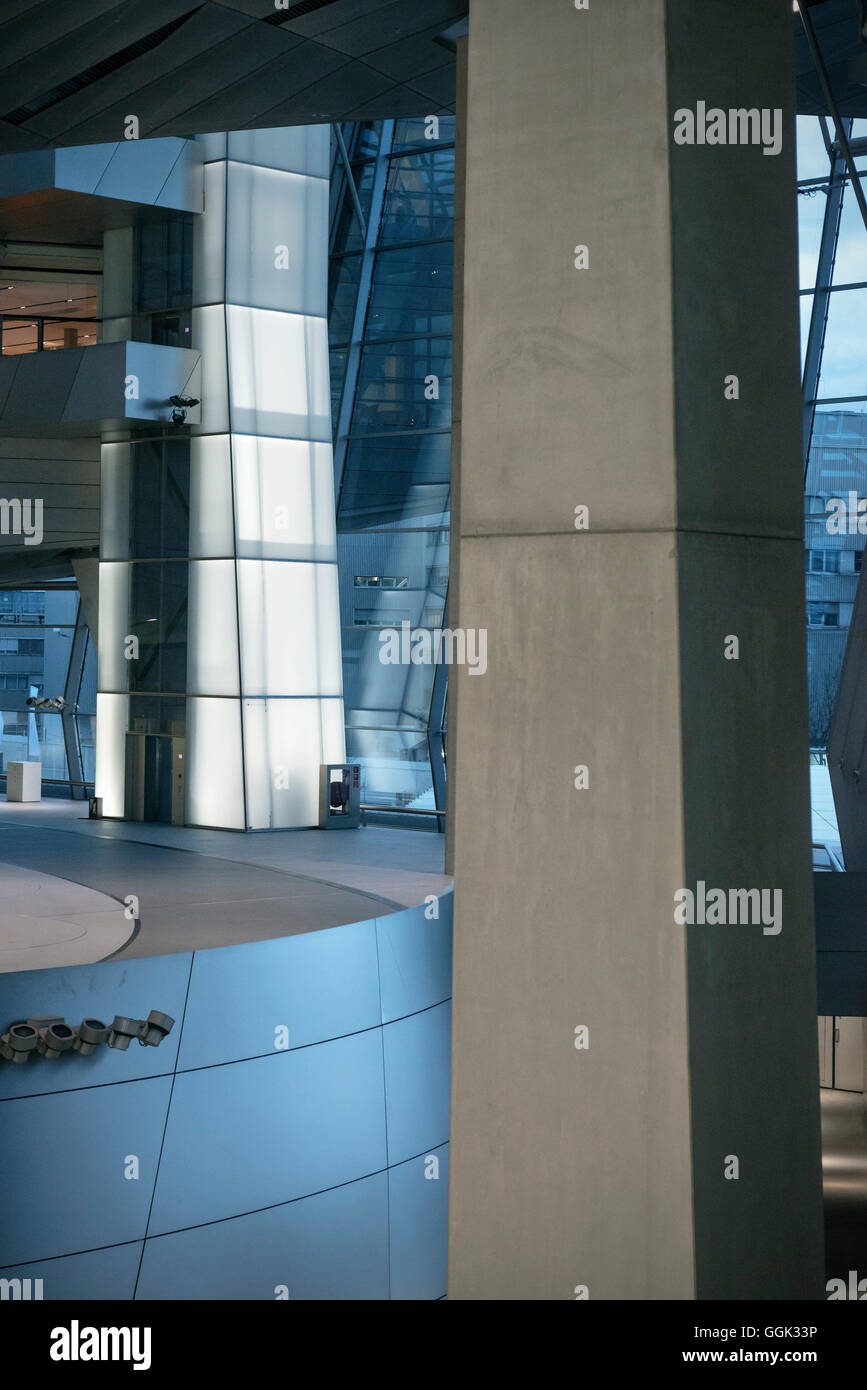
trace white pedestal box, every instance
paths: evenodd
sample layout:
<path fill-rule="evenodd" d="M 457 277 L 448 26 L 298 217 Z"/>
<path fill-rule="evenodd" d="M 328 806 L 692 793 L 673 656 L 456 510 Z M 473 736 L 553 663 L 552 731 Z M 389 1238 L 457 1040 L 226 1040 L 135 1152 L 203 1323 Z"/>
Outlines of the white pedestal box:
<path fill-rule="evenodd" d="M 7 802 L 41 802 L 41 762 L 20 762 L 10 761 L 7 765 Z"/>

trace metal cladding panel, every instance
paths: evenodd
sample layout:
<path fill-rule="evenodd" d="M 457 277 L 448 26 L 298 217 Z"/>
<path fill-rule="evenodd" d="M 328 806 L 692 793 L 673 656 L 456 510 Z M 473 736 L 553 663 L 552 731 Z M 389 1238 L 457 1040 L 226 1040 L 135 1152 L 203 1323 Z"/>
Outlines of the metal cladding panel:
<path fill-rule="evenodd" d="M 382 1173 L 303 1199 L 233 1219 L 147 1240 L 136 1298 L 144 1300 L 383 1300 L 388 1298 L 388 1177 Z"/>
<path fill-rule="evenodd" d="M 172 1073 L 177 1056 L 185 996 L 192 958 L 189 953 L 70 967 L 0 974 L 0 1031 L 5 1031 L 11 1023 L 38 1016 L 61 1016 L 71 1025 L 80 1023 L 83 1018 L 96 1018 L 109 1025 L 116 1015 L 143 1018 L 154 1008 L 177 1020 L 172 1030 L 157 1048 L 131 1044 L 125 1052 L 102 1045 L 87 1058 L 73 1051 L 52 1062 L 34 1055 L 23 1065 L 0 1063 L 0 1100 L 130 1081 Z M 5 1111 L 0 1107 L 0 1133 Z M 124 910 L 118 902 L 118 914 Z"/>
<path fill-rule="evenodd" d="M 56 186 L 86 193 L 149 206 L 155 205 L 184 211 L 201 212 L 203 207 L 201 174 L 202 154 L 195 142 L 178 138 L 123 140 L 111 144 L 68 148 L 56 151 L 55 174 Z"/>
<path fill-rule="evenodd" d="M 2 1103 L 3 1139 L 0 1176 L 4 1199 L 0 1207 L 0 1250 L 5 1263 L 33 1261 L 138 1239 L 144 1236 L 171 1087 L 169 1077 L 159 1077 L 121 1085 L 100 1086 L 77 1092 L 62 1092 Z M 125 1178 L 132 1156 L 138 1160 L 139 1178 Z"/>
<path fill-rule="evenodd" d="M 127 382 L 134 378 L 138 395 L 125 401 L 127 419 L 170 420 L 171 412 L 169 397 L 174 394 L 201 397 L 200 372 L 200 354 L 190 349 L 126 341 L 125 378 Z M 189 424 L 198 423 L 200 416 L 199 406 L 188 409 L 187 420 Z"/>
<path fill-rule="evenodd" d="M 453 892 L 449 890 L 437 897 L 438 918 L 427 918 L 427 907 L 419 906 L 377 918 L 376 927 L 379 954 L 382 998 L 382 1023 L 388 1023 L 445 1001 L 451 994 L 452 913 Z"/>
<path fill-rule="evenodd" d="M 93 424 L 95 433 L 101 422 L 146 420 L 168 422 L 171 412 L 169 397 L 173 394 L 199 394 L 200 354 L 194 350 L 141 343 L 118 341 L 56 351 L 36 352 L 13 357 L 0 357 L 0 429 L 30 429 L 43 434 L 72 425 Z M 199 411 L 196 407 L 187 414 L 190 422 L 197 423 Z"/>
<path fill-rule="evenodd" d="M 448 1180 L 448 1143 L 388 1170 L 391 1298 L 397 1300 L 435 1300 L 444 1297 L 446 1293 Z"/>
<path fill-rule="evenodd" d="M 47 1301 L 132 1300 L 143 1242 L 141 1240 L 73 1255 L 9 1267 L 0 1267 L 0 1279 L 41 1280 L 41 1299 Z M 31 1298 L 35 1296 L 31 1281 Z"/>
<path fill-rule="evenodd" d="M 118 148 L 118 142 L 76 146 L 54 151 L 53 186 L 93 194 L 107 170 Z M 0 165 L 0 179 L 3 171 Z M 45 185 L 33 185 L 40 188 Z"/>
<path fill-rule="evenodd" d="M 67 418 L 66 409 L 85 352 L 100 352 L 102 369 L 104 373 L 101 406 L 107 416 L 122 413 L 123 349 L 119 343 L 100 347 L 80 348 L 0 358 L 0 427 L 4 430 L 23 427 L 40 428 L 50 424 L 59 424 Z"/>
<path fill-rule="evenodd" d="M 379 996 L 374 922 L 369 921 L 273 940 L 197 953 L 191 978 L 179 1064 L 182 1069 L 207 1066 L 308 1046 L 379 1025 Z"/>
<path fill-rule="evenodd" d="M 383 1030 L 385 1069 L 389 1165 L 399 1163 L 443 1143 L 449 1136 L 451 1003 L 443 1004 L 386 1026 Z"/>
<path fill-rule="evenodd" d="M 123 201 L 142 206 L 159 206 L 181 211 L 201 212 L 203 208 L 203 190 L 201 172 L 204 152 L 197 142 L 177 137 L 146 140 L 125 140 L 19 154 L 0 156 L 0 199 L 51 190 L 60 190 Z"/>
<path fill-rule="evenodd" d="M 235 1215 L 286 1201 L 365 1176 L 386 1167 L 385 1112 L 383 1096 L 382 1047 L 378 1029 L 338 1040 L 271 1056 L 177 1075 L 153 1208 L 151 1230 L 154 1235 Z"/>
<path fill-rule="evenodd" d="M 18 196 L 54 186 L 54 171 L 55 151 L 46 150 L 4 155 L 0 160 L 0 199 Z"/>

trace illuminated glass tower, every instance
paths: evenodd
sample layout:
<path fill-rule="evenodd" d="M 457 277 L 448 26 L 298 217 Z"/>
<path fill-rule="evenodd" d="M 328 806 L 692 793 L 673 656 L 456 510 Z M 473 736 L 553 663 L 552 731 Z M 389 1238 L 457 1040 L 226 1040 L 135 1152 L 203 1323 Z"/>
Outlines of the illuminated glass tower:
<path fill-rule="evenodd" d="M 166 243 L 165 263 L 181 281 L 187 265 L 188 300 L 189 344 L 201 352 L 201 411 L 190 411 L 189 427 L 104 444 L 97 794 L 107 815 L 124 815 L 124 745 L 128 732 L 186 737 L 185 823 L 234 829 L 290 828 L 317 824 L 319 765 L 344 758 L 344 742 L 326 308 L 329 127 L 296 128 L 202 137 L 205 211 L 193 219 L 189 251 L 180 235 Z M 134 277 L 140 298 L 146 277 L 140 254 Z"/>

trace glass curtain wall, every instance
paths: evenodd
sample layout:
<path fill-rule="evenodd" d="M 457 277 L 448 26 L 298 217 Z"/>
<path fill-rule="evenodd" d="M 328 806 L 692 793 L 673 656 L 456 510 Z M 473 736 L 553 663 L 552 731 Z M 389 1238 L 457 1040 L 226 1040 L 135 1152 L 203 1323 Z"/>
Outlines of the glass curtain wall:
<path fill-rule="evenodd" d="M 447 624 L 452 343 L 452 273 L 454 217 L 454 117 L 425 118 L 343 125 L 333 138 L 329 324 L 347 757 L 362 767 L 362 804 L 405 815 L 405 825 L 444 830 L 445 748 L 446 667 L 382 663 L 383 634 L 392 629 L 437 629 Z"/>
<path fill-rule="evenodd" d="M 805 558 L 810 731 L 814 829 L 814 842 L 839 842 L 826 761 L 827 740 L 867 537 L 848 524 L 850 497 L 867 498 L 867 342 L 863 333 L 867 315 L 867 234 L 843 159 L 837 147 L 833 123 L 826 118 L 798 117 L 798 165 L 801 337 L 804 400 L 805 500 Z M 856 169 L 867 173 L 867 120 L 845 120 L 844 125 L 854 153 Z M 842 503 L 848 511 L 845 523 L 834 522 Z"/>
<path fill-rule="evenodd" d="M 72 588 L 50 590 L 0 590 L 0 778 L 5 779 L 9 761 L 37 761 L 42 763 L 43 795 L 82 797 L 92 788 L 94 773 L 96 675 L 96 654 L 82 612 L 78 593 Z M 63 711 L 39 708 L 40 701 L 63 699 Z"/>

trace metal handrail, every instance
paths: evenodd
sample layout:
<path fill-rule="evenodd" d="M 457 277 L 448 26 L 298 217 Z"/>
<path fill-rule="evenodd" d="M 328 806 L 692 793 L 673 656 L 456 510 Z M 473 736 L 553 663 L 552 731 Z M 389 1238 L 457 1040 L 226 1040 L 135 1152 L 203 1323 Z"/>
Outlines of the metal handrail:
<path fill-rule="evenodd" d="M 3 347 L 3 326 L 7 321 L 11 323 L 34 324 L 37 332 L 36 352 L 45 351 L 44 339 L 45 325 L 53 323 L 64 324 L 98 324 L 102 322 L 102 318 L 60 314 L 52 315 L 1 312 L 0 317 L 0 355 L 27 355 L 22 353 L 10 354 L 4 354 Z M 47 349 L 52 351 L 63 349 Z"/>

